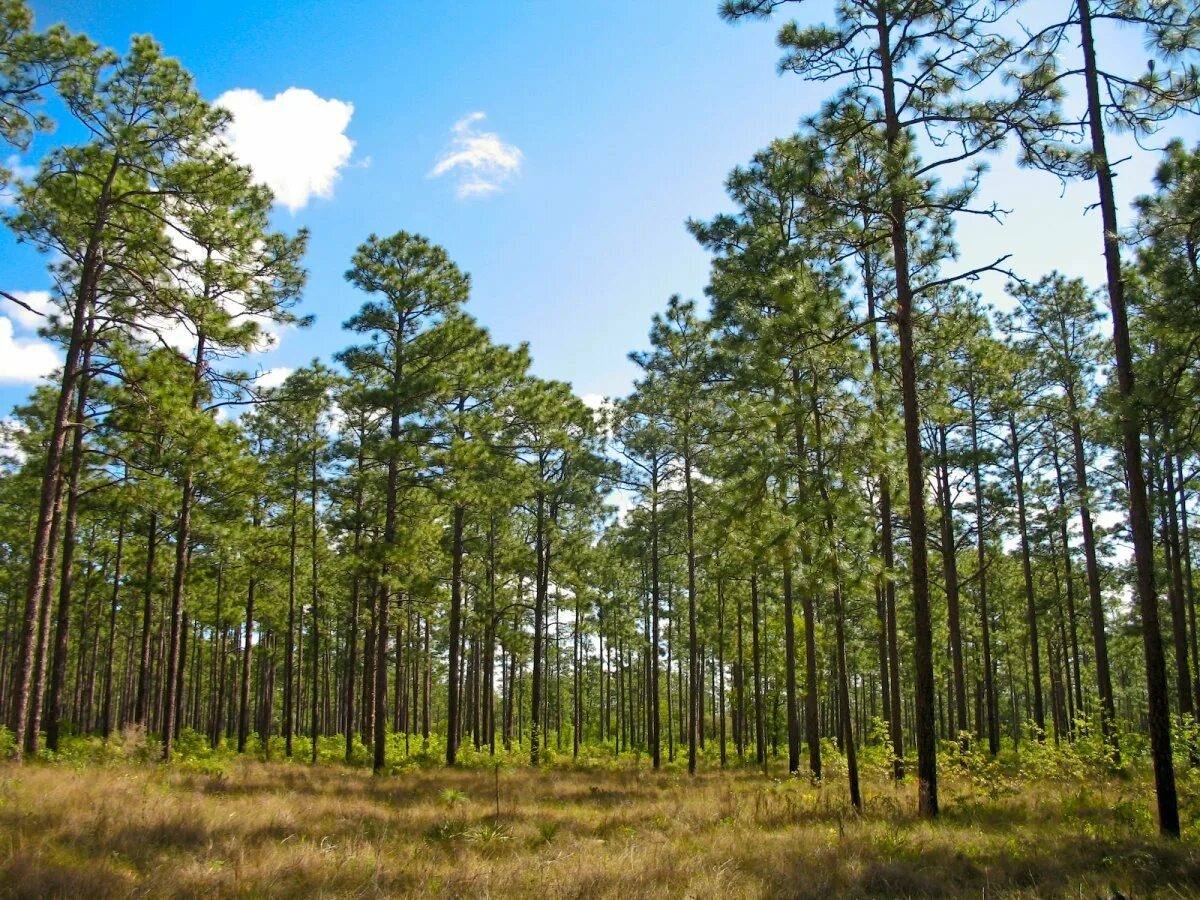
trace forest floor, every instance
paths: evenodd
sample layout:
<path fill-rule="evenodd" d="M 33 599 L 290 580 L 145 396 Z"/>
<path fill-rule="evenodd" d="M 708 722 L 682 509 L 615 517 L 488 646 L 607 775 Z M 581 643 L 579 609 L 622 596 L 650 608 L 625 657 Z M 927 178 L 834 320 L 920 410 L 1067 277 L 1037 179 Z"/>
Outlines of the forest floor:
<path fill-rule="evenodd" d="M 1081 782 L 1056 778 L 1015 782 L 1008 778 L 942 775 L 943 814 L 934 823 L 916 818 L 914 782 L 893 785 L 881 772 L 866 774 L 864 815 L 851 815 L 842 778 L 817 786 L 802 778 L 768 778 L 750 769 L 699 774 L 655 773 L 646 768 L 456 769 L 414 767 L 379 778 L 355 767 L 243 761 L 208 771 L 143 762 L 0 764 L 0 895 L 13 897 L 246 896 L 663 897 L 1027 896 L 1098 897 L 1200 896 L 1200 826 L 1189 824 L 1180 843 L 1156 837 L 1148 782 L 1138 776 Z M 1193 822 L 1195 799 L 1185 795 L 1185 821 Z"/>

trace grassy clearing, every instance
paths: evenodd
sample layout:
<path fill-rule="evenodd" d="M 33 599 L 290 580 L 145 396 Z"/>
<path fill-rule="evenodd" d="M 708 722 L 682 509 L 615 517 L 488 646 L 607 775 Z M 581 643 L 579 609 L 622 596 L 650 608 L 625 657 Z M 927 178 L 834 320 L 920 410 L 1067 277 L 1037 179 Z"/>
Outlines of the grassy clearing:
<path fill-rule="evenodd" d="M 1141 778 L 1073 783 L 1051 778 L 1023 785 L 945 776 L 945 815 L 935 824 L 916 819 L 913 784 L 894 785 L 875 774 L 868 779 L 866 815 L 850 814 L 841 782 L 816 787 L 801 779 L 772 780 L 746 770 L 688 776 L 629 770 L 449 770 L 416 768 L 378 779 L 356 768 L 242 761 L 212 773 L 128 761 L 0 767 L 0 895 L 18 897 L 315 896 L 629 897 L 1040 896 L 1188 896 L 1200 893 L 1200 837 L 1194 824 L 1180 844 L 1155 837 L 1148 786 Z"/>

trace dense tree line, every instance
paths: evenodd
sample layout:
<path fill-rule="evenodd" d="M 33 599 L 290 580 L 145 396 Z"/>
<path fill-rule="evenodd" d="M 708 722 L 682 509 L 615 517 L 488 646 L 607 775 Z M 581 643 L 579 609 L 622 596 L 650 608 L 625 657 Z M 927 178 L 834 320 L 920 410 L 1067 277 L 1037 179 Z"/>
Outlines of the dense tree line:
<path fill-rule="evenodd" d="M 858 751 L 884 746 L 896 778 L 917 776 L 923 813 L 937 814 L 938 748 L 1002 750 L 1100 735 L 1115 766 L 1148 734 L 1163 832 L 1179 833 L 1173 766 L 1197 760 L 1191 729 L 1200 683 L 1190 532 L 1200 456 L 1196 417 L 1200 151 L 1172 143 L 1133 220 L 1120 221 L 1105 140 L 1111 127 L 1148 133 L 1176 112 L 1194 112 L 1200 90 L 1192 54 L 1200 14 L 1185 3 L 1075 2 L 1060 21 L 1022 22 L 1010 3 L 848 0 L 827 26 L 782 26 L 780 69 L 833 86 L 828 104 L 728 176 L 732 212 L 688 225 L 712 257 L 707 310 L 676 296 L 653 321 L 633 391 L 592 411 L 566 385 L 532 376 L 528 348 L 497 345 L 466 310 L 471 282 L 441 247 L 412 232 L 365 238 L 345 273 L 364 303 L 344 325 L 347 347 L 267 388 L 241 366 L 283 326 L 302 326 L 305 235 L 272 231 L 269 195 L 218 139 L 226 116 L 199 97 L 188 74 L 146 37 L 118 56 L 60 28 L 38 33 L 18 0 L 6 0 L 0 37 L 0 138 L 18 148 L 48 122 L 40 104 L 52 90 L 86 139 L 48 152 L 5 218 L 14 235 L 46 252 L 57 291 L 43 333 L 63 347 L 63 369 L 15 412 L 0 496 L 0 706 L 18 756 L 58 749 L 64 734 L 145 728 L 168 760 L 185 733 L 244 752 L 342 755 L 380 770 L 437 742 L 452 766 L 464 750 L 528 755 L 648 754 L 651 764 L 767 765 L 776 756 L 819 779 L 835 753 L 859 808 Z M 972 269 L 959 264 L 953 226 L 960 214 L 1000 215 L 976 202 L 986 156 L 1013 142 L 1026 164 L 1097 184 L 1104 291 L 1058 273 L 1026 280 L 1002 256 Z M 1099 56 L 1092 23 L 1115 20 L 1144 32 L 1153 56 L 1147 73 L 1122 73 Z M 773 16 L 785 2 L 732 0 L 721 11 L 730 19 Z M 983 274 L 1009 281 L 1001 297 L 971 289 Z"/>

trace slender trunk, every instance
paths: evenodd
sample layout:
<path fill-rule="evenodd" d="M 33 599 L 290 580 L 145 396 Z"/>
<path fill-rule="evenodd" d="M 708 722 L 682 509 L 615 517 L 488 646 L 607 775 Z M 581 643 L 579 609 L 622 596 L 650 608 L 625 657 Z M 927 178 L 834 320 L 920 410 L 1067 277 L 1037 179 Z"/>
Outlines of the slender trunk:
<path fill-rule="evenodd" d="M 736 669 L 737 676 L 735 682 L 735 700 L 737 713 L 735 723 L 735 739 L 739 761 L 745 757 L 746 735 L 745 674 L 745 664 L 743 634 L 743 604 L 742 595 L 739 590 L 737 602 L 736 637 L 737 658 Z"/>
<path fill-rule="evenodd" d="M 1178 495 L 1181 538 L 1181 553 L 1184 569 L 1184 584 L 1187 601 L 1193 682 L 1196 708 L 1200 711 L 1200 654 L 1198 646 L 1196 609 L 1193 584 L 1187 504 L 1187 489 L 1184 477 L 1182 455 L 1176 455 L 1176 472 L 1178 479 Z"/>
<path fill-rule="evenodd" d="M 694 509 L 695 505 L 689 428 L 690 422 L 685 417 L 684 426 L 685 431 L 683 451 L 684 465 L 687 559 L 689 643 L 689 681 L 688 768 L 689 774 L 695 775 L 697 766 L 697 740 L 702 718 L 701 697 L 701 681 L 699 669 L 696 582 L 696 563 Z"/>
<path fill-rule="evenodd" d="M 157 543 L 157 513 L 152 510 L 148 518 L 147 533 L 147 548 L 142 617 L 140 661 L 139 665 L 137 695 L 134 719 L 140 725 L 146 725 L 148 720 L 150 685 L 152 613 L 153 609 L 155 555 Z"/>
<path fill-rule="evenodd" d="M 1085 452 L 1074 392 L 1068 389 L 1067 397 L 1082 534 L 1094 646 L 1096 671 L 1100 704 L 1101 725 L 1104 733 L 1116 752 L 1115 707 L 1108 653 L 1105 616 L 1103 606 L 1098 559 L 1091 510 L 1091 503 Z"/>
<path fill-rule="evenodd" d="M 948 625 L 952 662 L 955 704 L 954 708 L 963 749 L 967 748 L 969 741 L 966 735 L 970 730 L 967 712 L 967 698 L 962 633 L 961 628 L 960 587 L 957 563 L 957 547 L 953 515 L 954 507 L 950 487 L 946 432 L 946 426 L 939 424 L 937 428 L 938 454 L 936 470 L 941 504 L 941 536 L 944 577 L 946 584 L 948 612 Z"/>
<path fill-rule="evenodd" d="M 113 674 L 115 665 L 116 647 L 117 617 L 121 582 L 125 527 L 125 520 L 123 516 L 119 523 L 114 567 L 113 586 L 110 603 L 109 630 L 106 655 L 102 736 L 106 741 L 111 733 L 113 721 Z"/>
<path fill-rule="evenodd" d="M 539 491 L 536 500 L 536 530 L 535 539 L 536 565 L 531 694 L 530 761 L 535 767 L 540 763 L 541 729 L 541 709 L 543 686 L 543 653 L 542 632 L 546 603 L 546 587 L 544 577 L 547 568 L 546 525 L 546 499 L 543 491 Z"/>
<path fill-rule="evenodd" d="M 808 748 L 810 772 L 813 780 L 820 780 L 822 773 L 822 763 L 820 741 L 820 704 L 817 669 L 817 655 L 815 629 L 815 602 L 813 590 L 804 590 L 802 602 L 805 636 L 806 669 L 805 710 L 806 743 Z M 802 551 L 802 561 L 807 569 L 809 561 L 807 552 Z"/>
<path fill-rule="evenodd" d="M 310 460 L 310 597 L 312 624 L 312 666 L 311 731 L 312 738 L 311 763 L 316 764 L 318 757 L 318 746 L 321 729 L 319 714 L 321 697 L 320 682 L 320 663 L 321 665 L 318 566 L 318 438 L 317 427 L 314 422 Z"/>
<path fill-rule="evenodd" d="M 34 677 L 35 652 L 40 621 L 39 604 L 42 600 L 47 576 L 47 560 L 61 488 L 60 473 L 65 441 L 67 419 L 79 372 L 88 305 L 92 303 L 104 265 L 102 239 L 110 210 L 112 188 L 120 168 L 120 156 L 115 152 L 97 201 L 96 212 L 83 258 L 72 313 L 71 328 L 54 416 L 51 424 L 39 495 L 39 504 L 26 588 L 22 634 L 17 665 L 16 692 L 12 713 L 14 737 L 13 758 L 20 763 L 27 741 L 27 728 Z M 36 725 L 33 730 L 36 742 Z"/>
<path fill-rule="evenodd" d="M 225 712 L 227 650 L 226 646 L 227 628 L 224 621 L 223 601 L 224 597 L 224 553 L 218 559 L 216 593 L 216 629 L 214 633 L 215 651 L 212 673 L 216 690 L 215 707 L 212 718 L 211 745 L 215 750 L 221 744 L 225 733 L 224 710 Z"/>
<path fill-rule="evenodd" d="M 355 488 L 355 528 L 353 562 L 356 568 L 352 576 L 350 597 L 351 605 L 347 641 L 344 699 L 345 759 L 350 762 L 353 756 L 353 747 L 356 722 L 356 710 L 355 706 L 357 663 L 357 641 L 359 628 L 361 579 L 357 568 L 361 546 L 361 489 Z M 360 460 L 363 454 L 360 448 Z"/>
<path fill-rule="evenodd" d="M 1188 650 L 1187 619 L 1177 511 L 1175 503 L 1175 483 L 1174 460 L 1168 452 L 1163 459 L 1166 478 L 1164 505 L 1167 530 L 1166 548 L 1168 552 L 1170 583 L 1169 593 L 1172 619 L 1172 627 L 1177 669 L 1177 682 L 1180 714 L 1194 717 L 1195 713 L 1192 691 L 1192 682 Z"/>
<path fill-rule="evenodd" d="M 1147 685 L 1148 721 L 1154 767 L 1160 829 L 1165 836 L 1178 837 L 1180 833 L 1178 803 L 1172 759 L 1167 683 L 1154 575 L 1153 537 L 1142 465 L 1142 452 L 1132 356 L 1120 255 L 1120 240 L 1112 175 L 1107 153 L 1091 18 L 1090 0 L 1077 0 L 1087 93 L 1092 165 L 1096 175 L 1101 211 L 1116 372 L 1120 398 L 1120 415 L 1128 488 L 1129 521 L 1137 576 L 1136 593 L 1141 616 Z"/>
<path fill-rule="evenodd" d="M 969 385 L 970 425 L 972 448 L 972 462 L 976 515 L 976 533 L 977 571 L 984 673 L 984 685 L 988 732 L 989 755 L 996 756 L 999 752 L 999 722 L 991 637 L 991 614 L 987 593 L 988 581 L 984 513 L 984 501 L 978 433 L 977 399 L 974 382 L 970 381 Z"/>
<path fill-rule="evenodd" d="M 1083 707 L 1081 668 L 1077 621 L 1074 598 L 1074 579 L 1071 565 L 1070 550 L 1067 521 L 1065 492 L 1057 443 L 1052 437 L 1051 442 L 1052 460 L 1054 468 L 1058 502 L 1057 518 L 1060 537 L 1063 546 L 1065 590 L 1070 628 L 1070 639 L 1075 708 L 1081 715 Z M 1075 728 L 1073 719 L 1070 727 Z"/>
<path fill-rule="evenodd" d="M 920 432 L 921 420 L 913 327 L 914 298 L 910 281 L 907 211 L 898 174 L 893 174 L 890 195 L 890 226 L 895 276 L 896 307 L 895 320 L 900 353 L 901 390 L 907 467 L 911 553 L 910 579 L 914 619 L 915 728 L 918 759 L 918 785 L 919 813 L 925 816 L 934 816 L 938 813 L 932 622 L 928 581 L 927 526 L 925 511 L 925 483 Z M 882 78 L 886 146 L 889 166 L 898 166 L 897 158 L 901 151 L 902 135 L 897 107 L 889 21 L 882 14 L 877 26 L 879 61 Z"/>
<path fill-rule="evenodd" d="M 659 482 L 658 459 L 656 455 L 652 461 L 650 526 L 651 536 L 651 622 L 652 632 L 650 680 L 650 739 L 653 768 L 658 770 L 661 765 L 661 732 L 659 651 L 660 643 L 660 562 L 658 516 L 658 496 Z"/>
<path fill-rule="evenodd" d="M 254 624 L 256 577 L 252 571 L 249 577 L 247 592 L 245 624 L 245 636 L 243 646 L 239 714 L 237 751 L 244 754 L 249 734 L 250 716 L 250 692 L 253 644 L 252 637 Z M 257 514 L 254 518 L 254 526 L 258 525 Z"/>
<path fill-rule="evenodd" d="M 792 550 L 789 543 L 785 543 L 783 547 L 782 587 L 784 606 L 785 678 L 788 746 L 789 750 L 789 772 L 794 773 L 798 771 L 800 766 L 800 745 L 797 696 L 794 609 L 793 605 Z"/>
<path fill-rule="evenodd" d="M 91 379 L 90 366 L 94 320 L 90 314 L 81 356 L 72 439 L 71 461 L 66 486 L 67 491 L 62 544 L 62 554 L 58 605 L 49 690 L 46 708 L 46 746 L 53 752 L 59 751 L 59 734 L 62 715 L 62 694 L 65 687 L 70 623 L 70 613 L 80 493 L 80 482 L 83 469 L 88 393 Z"/>
<path fill-rule="evenodd" d="M 849 678 L 845 631 L 845 612 L 834 513 L 825 475 L 821 412 L 819 407 L 817 377 L 814 373 L 811 398 L 813 415 L 817 485 L 825 508 L 826 536 L 829 546 L 834 605 L 838 694 L 840 733 L 846 758 L 851 803 L 855 810 L 861 813 L 862 805 L 850 702 Z"/>
<path fill-rule="evenodd" d="M 751 575 L 752 648 L 754 684 L 756 751 L 756 759 L 762 765 L 765 775 L 767 768 L 765 721 L 765 713 L 763 699 L 763 692 L 760 635 L 760 618 L 757 579 L 756 575 Z"/>
<path fill-rule="evenodd" d="M 459 725 L 460 716 L 458 687 L 460 666 L 459 643 L 461 634 L 462 592 L 463 537 L 465 510 L 461 504 L 455 504 L 452 514 L 452 548 L 451 599 L 449 615 L 448 696 L 448 724 L 446 746 L 446 765 L 455 765 L 460 732 Z"/>
<path fill-rule="evenodd" d="M 1029 637 L 1030 660 L 1032 669 L 1032 686 L 1034 719 L 1037 730 L 1037 740 L 1045 741 L 1045 718 L 1042 687 L 1041 665 L 1036 602 L 1030 552 L 1024 485 L 1024 475 L 1020 455 L 1021 444 L 1015 416 L 1010 413 L 1009 420 L 1010 441 L 1014 479 L 1018 511 L 1018 522 L 1026 603 L 1027 626 Z"/>
<path fill-rule="evenodd" d="M 727 762 L 726 707 L 725 688 L 725 602 L 723 584 L 722 579 L 717 580 L 717 616 L 718 636 L 717 659 L 718 705 L 717 709 L 719 726 L 718 731 L 720 766 L 725 769 Z"/>
<path fill-rule="evenodd" d="M 43 579 L 43 590 L 38 609 L 37 641 L 35 650 L 32 691 L 28 720 L 28 725 L 23 748 L 26 754 L 36 753 L 39 744 L 44 702 L 51 623 L 52 599 L 57 582 L 54 571 L 58 558 L 58 550 L 61 533 L 61 523 L 64 509 L 63 496 L 65 481 L 61 472 L 55 486 L 55 503 L 52 518 L 52 528 L 45 558 L 46 572 Z"/>
<path fill-rule="evenodd" d="M 285 756 L 291 759 L 293 752 L 293 737 L 295 730 L 296 690 L 295 656 L 296 632 L 297 527 L 298 481 L 298 469 L 294 465 L 292 475 L 289 523 L 288 601 L 287 628 L 285 642 L 284 671 L 284 730 Z"/>
<path fill-rule="evenodd" d="M 882 561 L 884 566 L 883 581 L 883 598 L 886 639 L 888 658 L 887 677 L 881 680 L 889 695 L 885 704 L 894 759 L 893 772 L 895 778 L 900 779 L 904 774 L 903 729 L 900 698 L 900 676 L 894 569 L 895 569 L 892 502 L 890 476 L 885 468 L 879 472 L 881 540 Z M 889 398 L 885 395 L 878 339 L 875 287 L 875 275 L 872 256 L 864 254 L 862 270 L 867 305 L 869 350 L 876 407 L 881 417 L 889 411 Z"/>

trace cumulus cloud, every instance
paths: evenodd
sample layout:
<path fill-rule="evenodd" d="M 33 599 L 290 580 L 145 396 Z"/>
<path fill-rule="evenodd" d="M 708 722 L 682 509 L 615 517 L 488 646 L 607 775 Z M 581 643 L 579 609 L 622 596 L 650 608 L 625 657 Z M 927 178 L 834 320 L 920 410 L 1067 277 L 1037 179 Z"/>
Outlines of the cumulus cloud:
<path fill-rule="evenodd" d="M 452 125 L 450 144 L 429 174 L 431 178 L 453 173 L 458 177 L 456 192 L 460 199 L 488 195 L 500 191 L 505 183 L 519 172 L 523 157 L 522 151 L 514 145 L 504 142 L 497 133 L 478 130 L 476 126 L 487 117 L 484 112 L 473 112 Z"/>
<path fill-rule="evenodd" d="M 30 384 L 52 373 L 60 364 L 58 353 L 51 344 L 37 339 L 23 339 L 14 337 L 13 321 L 6 317 L 0 316 L 0 383 L 19 384 Z"/>
<path fill-rule="evenodd" d="M 14 303 L 6 299 L 0 305 L 4 313 L 24 329 L 35 330 L 47 323 L 47 316 L 53 309 L 50 292 L 41 290 L 29 291 L 14 291 L 7 292 L 21 303 Z"/>
<path fill-rule="evenodd" d="M 294 212 L 305 206 L 312 196 L 330 198 L 341 169 L 349 163 L 354 145 L 345 132 L 354 110 L 352 103 L 324 98 L 307 89 L 292 87 L 268 99 L 252 88 L 226 91 L 215 102 L 234 115 L 224 138 L 234 155 L 253 170 L 257 179 L 271 188 L 278 202 Z"/>

